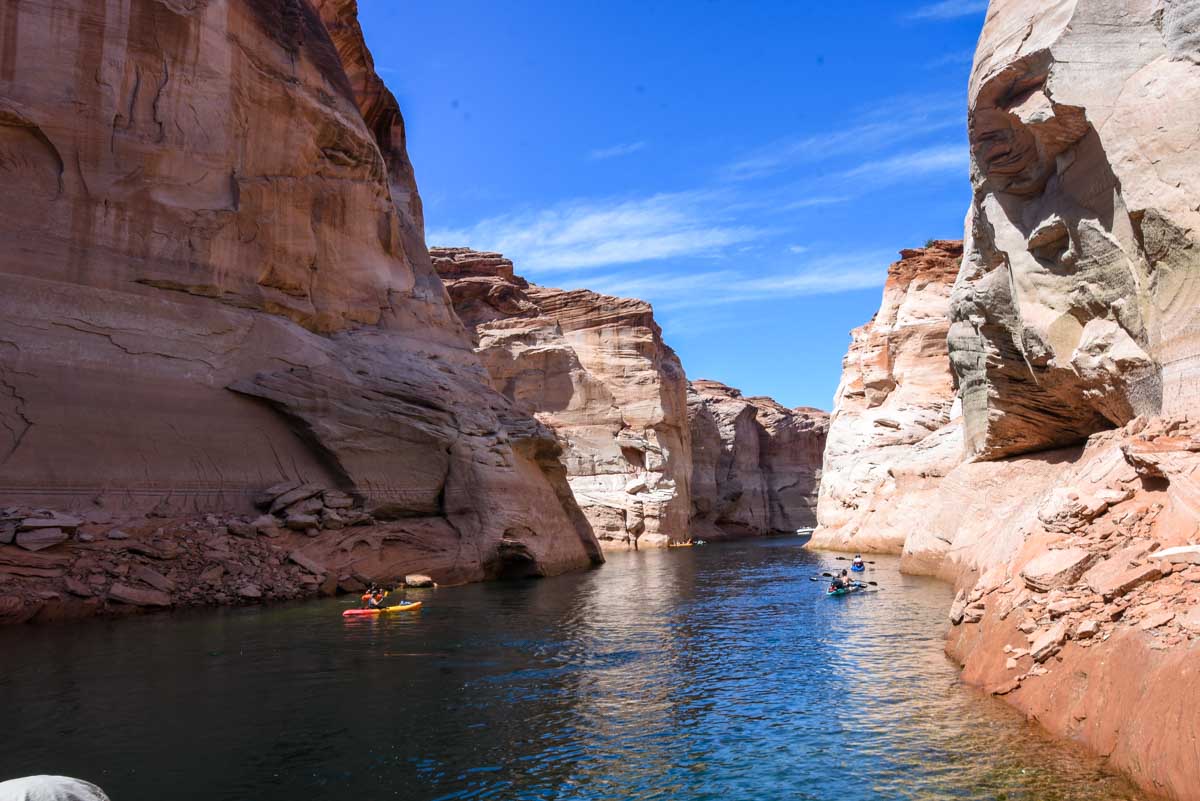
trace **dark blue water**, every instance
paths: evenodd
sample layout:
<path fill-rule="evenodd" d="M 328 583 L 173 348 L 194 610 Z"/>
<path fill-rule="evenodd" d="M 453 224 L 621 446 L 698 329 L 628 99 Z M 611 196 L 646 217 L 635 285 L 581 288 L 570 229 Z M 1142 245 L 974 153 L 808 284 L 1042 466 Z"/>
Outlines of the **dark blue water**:
<path fill-rule="evenodd" d="M 1104 801 L 1138 797 L 1098 761 L 1047 738 L 1001 703 L 961 685 L 941 646 L 950 591 L 939 583 L 902 576 L 885 560 L 866 577 L 882 584 L 883 592 L 828 599 L 810 575 L 835 561 L 800 549 L 796 540 L 773 540 L 616 556 L 598 571 L 546 580 L 426 591 L 422 613 L 343 622 L 343 601 L 0 631 L 0 779 L 32 773 L 63 773 L 95 781 L 119 801 L 146 799 L 674 799 L 997 799 L 1035 801 Z"/>

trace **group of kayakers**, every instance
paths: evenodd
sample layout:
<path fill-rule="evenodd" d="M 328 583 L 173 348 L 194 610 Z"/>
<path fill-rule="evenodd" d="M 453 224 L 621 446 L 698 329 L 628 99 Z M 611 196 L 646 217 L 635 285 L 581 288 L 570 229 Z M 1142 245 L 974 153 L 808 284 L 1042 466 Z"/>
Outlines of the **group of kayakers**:
<path fill-rule="evenodd" d="M 847 569 L 842 569 L 840 573 L 833 576 L 830 587 L 830 591 L 836 591 L 845 590 L 855 586 L 856 582 L 852 580 Z M 865 563 L 860 554 L 856 554 L 852 562 L 852 569 L 857 572 L 865 569 Z"/>

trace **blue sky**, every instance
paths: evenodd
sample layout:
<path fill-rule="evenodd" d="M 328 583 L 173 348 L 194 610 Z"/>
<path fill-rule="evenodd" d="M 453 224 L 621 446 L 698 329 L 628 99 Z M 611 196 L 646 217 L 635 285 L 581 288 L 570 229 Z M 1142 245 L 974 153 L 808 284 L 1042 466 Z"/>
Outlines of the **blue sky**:
<path fill-rule="evenodd" d="M 399 100 L 407 121 L 409 150 L 425 205 L 428 243 L 499 250 L 514 260 L 518 273 L 539 284 L 646 298 L 691 378 L 713 378 L 787 404 L 830 408 L 851 328 L 866 322 L 877 309 L 886 269 L 900 248 L 921 245 L 928 238 L 959 238 L 970 194 L 965 126 L 967 77 L 986 5 L 984 0 L 816 2 L 728 2 L 724 0 L 575 2 L 443 0 L 434 4 L 362 0 L 359 14 L 379 71 Z"/>

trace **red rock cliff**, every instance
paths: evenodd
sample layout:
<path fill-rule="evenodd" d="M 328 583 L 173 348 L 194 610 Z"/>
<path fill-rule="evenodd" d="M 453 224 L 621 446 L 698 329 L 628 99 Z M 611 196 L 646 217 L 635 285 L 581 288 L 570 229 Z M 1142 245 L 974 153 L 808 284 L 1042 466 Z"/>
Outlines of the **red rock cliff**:
<path fill-rule="evenodd" d="M 945 334 L 962 410 L 961 423 L 938 417 L 928 436 L 915 438 L 883 457 L 867 436 L 860 450 L 841 438 L 835 410 L 824 476 L 853 478 L 822 489 L 821 523 L 871 530 L 853 544 L 902 551 L 903 570 L 936 574 L 958 585 L 947 650 L 964 664 L 964 678 L 1002 696 L 1052 731 L 1090 745 L 1148 789 L 1174 799 L 1200 799 L 1200 707 L 1192 702 L 1200 686 L 1200 458 L 1197 311 L 1200 174 L 1196 170 L 1195 101 L 1200 95 L 1194 12 L 1186 3 L 992 0 L 979 45 L 970 86 L 969 126 L 974 197 L 967 221 L 964 259 L 943 319 L 929 324 Z M 954 386 L 941 367 L 923 398 L 929 409 L 946 408 Z M 866 375 L 853 356 L 863 350 L 857 332 L 843 387 Z M 943 448 L 961 430 L 963 444 L 957 457 Z M 861 405 L 870 409 L 871 381 L 864 380 Z"/>
<path fill-rule="evenodd" d="M 498 389 L 555 431 L 562 443 L 571 489 L 604 548 L 654 547 L 686 539 L 690 504 L 691 454 L 687 423 L 686 378 L 676 354 L 664 343 L 650 305 L 640 300 L 610 297 L 584 290 L 566 291 L 535 286 L 514 275 L 512 263 L 500 255 L 459 248 L 434 248 L 431 252 L 461 319 L 473 332 L 477 350 Z"/>
<path fill-rule="evenodd" d="M 740 391 L 715 381 L 697 380 L 689 383 L 688 402 L 693 462 L 692 485 L 692 536 L 707 539 L 794 531 L 814 525 L 817 488 L 820 482 L 822 456 L 829 416 L 820 410 L 805 408 L 789 409 L 766 397 L 744 397 Z"/>
<path fill-rule="evenodd" d="M 961 460 L 961 436 L 955 408 L 955 388 L 947 353 L 946 339 L 951 289 L 962 257 L 962 242 L 936 241 L 924 248 L 901 251 L 902 258 L 889 267 L 880 309 L 872 321 L 853 331 L 830 423 L 817 515 L 820 524 L 811 541 L 811 546 L 899 553 L 920 517 L 926 493 L 937 486 L 937 480 Z"/>
<path fill-rule="evenodd" d="M 354 18 L 354 2 L 271 0 L 215 2 L 42 0 L 6 4 L 0 14 L 0 170 L 6 188 L 0 206 L 0 495 L 7 503 L 176 515 L 200 512 L 249 512 L 256 491 L 288 480 L 346 492 L 373 519 L 391 519 L 386 548 L 403 551 L 405 538 L 420 539 L 445 578 L 465 579 L 506 572 L 509 556 L 536 573 L 583 566 L 599 557 L 593 537 L 569 495 L 553 435 L 493 390 L 430 265 L 398 107 L 375 74 Z"/>

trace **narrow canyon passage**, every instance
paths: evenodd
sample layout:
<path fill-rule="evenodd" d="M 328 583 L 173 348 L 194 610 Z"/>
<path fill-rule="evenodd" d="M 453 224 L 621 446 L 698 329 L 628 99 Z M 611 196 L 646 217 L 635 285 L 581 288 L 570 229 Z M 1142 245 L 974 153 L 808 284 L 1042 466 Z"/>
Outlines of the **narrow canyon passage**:
<path fill-rule="evenodd" d="M 0 709 L 6 710 L 0 773 L 66 773 L 98 782 L 113 798 L 272 799 L 367 796 L 424 799 L 830 798 L 1079 800 L 1104 801 L 1140 798 L 1095 758 L 1052 739 L 1001 702 L 962 685 L 942 646 L 951 590 L 937 581 L 899 575 L 895 560 L 882 557 L 867 575 L 882 591 L 831 599 L 811 576 L 844 562 L 802 549 L 800 538 L 786 537 L 663 551 L 616 554 L 599 570 L 554 578 L 409 592 L 432 600 L 420 614 L 343 622 L 344 600 L 0 630 Z"/>

